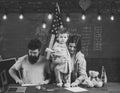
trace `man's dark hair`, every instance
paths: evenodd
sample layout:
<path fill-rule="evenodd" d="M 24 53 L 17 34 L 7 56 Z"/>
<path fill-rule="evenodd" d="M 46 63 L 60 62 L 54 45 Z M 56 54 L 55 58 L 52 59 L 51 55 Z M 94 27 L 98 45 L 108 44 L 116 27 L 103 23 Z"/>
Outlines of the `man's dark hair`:
<path fill-rule="evenodd" d="M 69 38 L 67 42 L 67 44 L 71 43 L 75 43 L 76 45 L 76 52 L 81 51 L 82 47 L 81 43 L 81 39 L 80 36 L 76 35 L 72 35 L 70 36 L 69 37 Z"/>
<path fill-rule="evenodd" d="M 30 42 L 28 44 L 28 49 L 32 50 L 39 49 L 40 49 L 42 45 L 41 41 L 35 38 L 35 39 L 30 40 Z"/>

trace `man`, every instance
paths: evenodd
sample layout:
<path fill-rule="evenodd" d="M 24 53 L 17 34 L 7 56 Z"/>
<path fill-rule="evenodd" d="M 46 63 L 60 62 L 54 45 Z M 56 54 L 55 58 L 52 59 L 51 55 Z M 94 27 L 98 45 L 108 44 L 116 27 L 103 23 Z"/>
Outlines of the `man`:
<path fill-rule="evenodd" d="M 72 70 L 71 79 L 72 83 L 71 86 L 74 87 L 80 85 L 78 84 L 82 84 L 83 81 L 89 77 L 87 77 L 86 68 L 86 61 L 84 57 L 84 55 L 81 51 L 81 42 L 79 36 L 73 35 L 75 36 L 71 36 L 68 41 L 68 48 L 71 56 L 72 64 Z"/>
<path fill-rule="evenodd" d="M 9 72 L 11 76 L 16 82 L 16 83 L 23 84 L 45 84 L 49 83 L 49 82 L 48 78 L 46 81 L 47 76 L 49 77 L 50 72 L 49 67 L 48 61 L 40 54 L 42 44 L 41 43 L 38 39 L 35 39 L 31 40 L 28 44 L 28 54 L 23 56 L 19 58 L 16 62 L 9 70 Z M 22 75 L 20 75 L 20 78 L 16 73 L 16 71 L 20 71 L 21 69 Z"/>

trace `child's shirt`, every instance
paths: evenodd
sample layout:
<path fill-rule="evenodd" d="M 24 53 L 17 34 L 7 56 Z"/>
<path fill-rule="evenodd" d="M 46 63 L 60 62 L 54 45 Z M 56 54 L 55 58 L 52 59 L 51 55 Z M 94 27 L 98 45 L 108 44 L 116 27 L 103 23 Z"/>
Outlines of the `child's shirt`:
<path fill-rule="evenodd" d="M 56 66 L 61 72 L 66 73 L 71 72 L 71 60 L 69 52 L 67 47 L 66 44 L 61 44 L 57 42 L 56 41 L 53 47 L 54 53 L 54 55 L 58 58 L 55 59 L 54 63 L 60 63 L 57 65 Z"/>

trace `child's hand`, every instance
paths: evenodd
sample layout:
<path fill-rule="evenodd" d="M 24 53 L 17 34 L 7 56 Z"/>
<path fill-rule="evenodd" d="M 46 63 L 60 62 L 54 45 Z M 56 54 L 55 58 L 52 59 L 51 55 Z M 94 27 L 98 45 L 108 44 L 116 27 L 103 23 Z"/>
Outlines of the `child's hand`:
<path fill-rule="evenodd" d="M 45 51 L 48 52 L 54 52 L 52 49 L 48 48 L 46 48 Z"/>
<path fill-rule="evenodd" d="M 66 63 L 67 61 L 68 60 L 64 57 L 61 57 L 61 61 L 62 63 Z"/>

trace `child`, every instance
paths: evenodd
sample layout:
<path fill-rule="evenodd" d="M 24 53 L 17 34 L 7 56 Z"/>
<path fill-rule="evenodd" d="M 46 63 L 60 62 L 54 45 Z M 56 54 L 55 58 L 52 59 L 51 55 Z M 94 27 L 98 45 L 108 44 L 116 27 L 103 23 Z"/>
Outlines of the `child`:
<path fill-rule="evenodd" d="M 59 29 L 57 40 L 54 44 L 52 50 L 53 48 L 53 54 L 52 52 L 53 57 L 52 55 L 53 61 L 53 65 L 56 79 L 57 83 L 57 86 L 62 87 L 63 85 L 63 79 L 64 81 L 64 87 L 70 87 L 70 84 L 71 80 L 70 82 L 71 77 L 70 79 L 71 75 L 71 60 L 69 52 L 67 48 L 66 42 L 67 42 L 69 36 L 68 32 L 64 29 Z"/>

